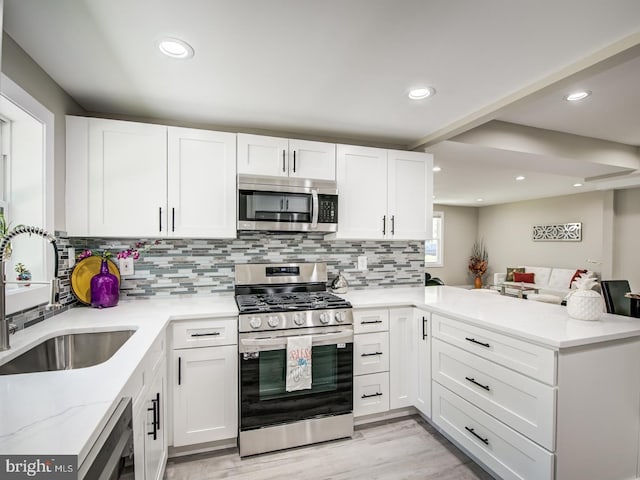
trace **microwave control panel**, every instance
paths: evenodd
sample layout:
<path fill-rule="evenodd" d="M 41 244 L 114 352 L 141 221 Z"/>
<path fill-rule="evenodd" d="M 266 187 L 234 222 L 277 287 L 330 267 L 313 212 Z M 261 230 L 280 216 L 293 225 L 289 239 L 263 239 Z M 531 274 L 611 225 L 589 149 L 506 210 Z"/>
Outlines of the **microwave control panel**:
<path fill-rule="evenodd" d="M 337 223 L 338 219 L 338 211 L 337 196 L 329 195 L 318 195 L 318 204 L 319 208 L 318 217 L 318 223 Z"/>

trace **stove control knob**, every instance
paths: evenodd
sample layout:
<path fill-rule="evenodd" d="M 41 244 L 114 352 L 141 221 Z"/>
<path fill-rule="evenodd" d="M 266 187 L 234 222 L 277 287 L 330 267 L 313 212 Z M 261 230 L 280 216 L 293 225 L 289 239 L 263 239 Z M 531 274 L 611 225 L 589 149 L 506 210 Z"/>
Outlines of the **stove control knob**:
<path fill-rule="evenodd" d="M 303 325 L 305 323 L 305 319 L 303 318 L 301 314 L 297 313 L 295 315 L 294 313 L 293 319 L 294 323 L 299 326 Z"/>
<path fill-rule="evenodd" d="M 256 329 L 260 328 L 262 324 L 262 321 L 260 317 L 252 317 L 249 322 L 251 328 Z"/>
<path fill-rule="evenodd" d="M 269 317 L 268 321 L 268 325 L 272 328 L 276 328 L 279 324 L 279 318 L 275 316 L 271 316 L 273 317 Z"/>
<path fill-rule="evenodd" d="M 346 317 L 345 313 L 341 311 L 337 311 L 335 315 L 336 322 L 341 323 L 345 321 Z"/>
<path fill-rule="evenodd" d="M 331 313 L 327 312 L 322 312 L 319 318 L 321 323 L 323 324 L 327 324 L 330 322 L 331 318 Z"/>

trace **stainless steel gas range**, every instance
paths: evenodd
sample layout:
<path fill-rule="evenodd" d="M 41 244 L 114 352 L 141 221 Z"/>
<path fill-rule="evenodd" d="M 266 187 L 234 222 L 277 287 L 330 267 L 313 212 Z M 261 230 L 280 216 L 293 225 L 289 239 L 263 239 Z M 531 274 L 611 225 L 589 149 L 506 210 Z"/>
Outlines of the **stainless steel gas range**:
<path fill-rule="evenodd" d="M 235 266 L 236 300 L 239 310 L 239 448 L 241 457 L 349 436 L 353 435 L 353 343 L 352 312 L 350 303 L 326 291 L 327 277 L 326 264 L 320 263 L 283 264 L 243 264 Z"/>

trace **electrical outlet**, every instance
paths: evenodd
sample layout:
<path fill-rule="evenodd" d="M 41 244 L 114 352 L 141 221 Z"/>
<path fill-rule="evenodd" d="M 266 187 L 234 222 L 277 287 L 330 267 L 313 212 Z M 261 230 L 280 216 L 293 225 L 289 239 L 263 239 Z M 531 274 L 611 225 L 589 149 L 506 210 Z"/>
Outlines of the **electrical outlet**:
<path fill-rule="evenodd" d="M 362 271 L 366 271 L 367 269 L 367 257 L 366 255 L 362 255 L 357 257 L 357 262 L 358 260 L 357 266 L 358 264 L 358 270 Z"/>
<path fill-rule="evenodd" d="M 122 258 L 118 260 L 119 262 L 119 266 L 120 274 L 124 276 L 127 275 L 133 275 L 134 273 L 134 260 L 131 256 L 127 258 Z"/>
<path fill-rule="evenodd" d="M 76 263 L 75 258 L 75 248 L 73 247 L 69 247 L 67 252 L 68 254 L 68 268 L 72 268 L 75 264 Z"/>

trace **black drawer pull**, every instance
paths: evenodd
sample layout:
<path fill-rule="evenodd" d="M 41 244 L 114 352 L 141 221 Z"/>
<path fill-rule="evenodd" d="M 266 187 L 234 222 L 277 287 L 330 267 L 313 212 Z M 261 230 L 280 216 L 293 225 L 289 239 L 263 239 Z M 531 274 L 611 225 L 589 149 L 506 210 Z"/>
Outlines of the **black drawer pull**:
<path fill-rule="evenodd" d="M 375 352 L 371 353 L 362 353 L 361 356 L 362 357 L 376 356 L 383 355 L 383 353 L 381 352 Z"/>
<path fill-rule="evenodd" d="M 490 391 L 490 387 L 479 383 L 473 378 L 465 377 L 466 380 L 486 390 L 486 391 Z"/>
<path fill-rule="evenodd" d="M 483 346 L 487 348 L 490 348 L 490 345 L 491 344 L 478 341 L 474 338 L 465 337 L 465 340 Z"/>
<path fill-rule="evenodd" d="M 381 320 L 376 320 L 374 321 L 363 321 L 359 322 L 363 325 L 368 324 L 374 324 L 383 323 L 383 321 Z"/>
<path fill-rule="evenodd" d="M 190 334 L 192 338 L 193 337 L 197 337 L 212 336 L 218 336 L 222 333 L 218 332 L 212 332 L 208 333 L 194 333 Z"/>
<path fill-rule="evenodd" d="M 378 393 L 373 394 L 369 395 L 363 394 L 361 397 L 362 399 L 381 396 L 384 394 L 378 392 Z"/>
<path fill-rule="evenodd" d="M 427 330 L 427 319 L 426 317 L 422 317 L 422 336 L 423 340 L 427 338 L 428 336 L 426 332 Z"/>
<path fill-rule="evenodd" d="M 484 438 L 477 434 L 474 430 L 474 428 L 472 428 L 465 426 L 465 429 L 468 431 L 478 439 L 484 443 L 485 445 L 489 445 L 489 442 L 487 438 Z"/>

